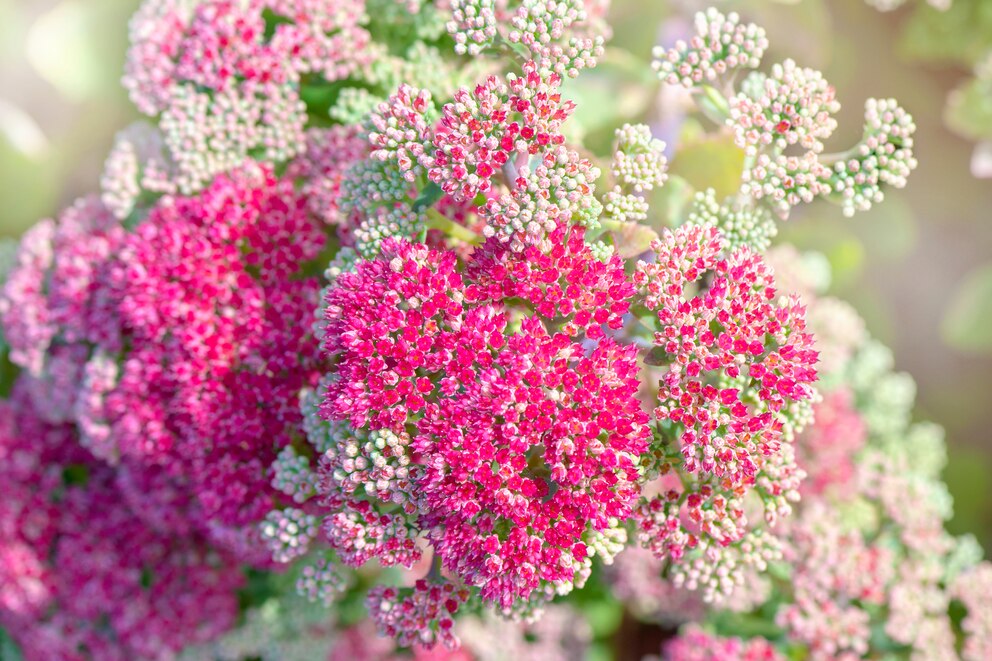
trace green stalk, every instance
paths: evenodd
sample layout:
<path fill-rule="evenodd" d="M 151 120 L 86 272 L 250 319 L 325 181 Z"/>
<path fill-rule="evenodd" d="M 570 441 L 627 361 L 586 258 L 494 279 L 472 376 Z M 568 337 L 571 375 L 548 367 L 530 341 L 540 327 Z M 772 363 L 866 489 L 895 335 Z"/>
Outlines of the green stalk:
<path fill-rule="evenodd" d="M 436 229 L 441 231 L 448 237 L 461 241 L 470 245 L 480 245 L 483 241 L 483 237 L 464 226 L 458 224 L 443 215 L 432 207 L 425 210 L 428 220 L 426 225 L 427 229 Z"/>
<path fill-rule="evenodd" d="M 729 103 L 726 97 L 714 87 L 710 85 L 701 85 L 702 96 L 697 99 L 697 104 L 702 112 L 712 121 L 721 126 L 725 124 L 730 115 L 730 110 Z"/>

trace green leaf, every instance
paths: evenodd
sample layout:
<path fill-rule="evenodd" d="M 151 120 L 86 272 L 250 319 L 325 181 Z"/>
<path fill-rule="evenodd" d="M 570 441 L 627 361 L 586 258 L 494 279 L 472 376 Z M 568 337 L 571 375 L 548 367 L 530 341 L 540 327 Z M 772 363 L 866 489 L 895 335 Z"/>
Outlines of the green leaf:
<path fill-rule="evenodd" d="M 941 332 L 944 339 L 950 346 L 963 351 L 992 352 L 992 264 L 987 264 L 970 274 L 958 289 L 947 308 L 941 323 Z"/>
<path fill-rule="evenodd" d="M 0 660 L 5 661 L 23 661 L 23 657 L 19 649 L 7 633 L 2 629 L 0 629 Z"/>
<path fill-rule="evenodd" d="M 89 469 L 86 465 L 80 464 L 71 464 L 64 467 L 62 475 L 63 483 L 68 486 L 85 486 L 89 479 Z"/>
<path fill-rule="evenodd" d="M 413 210 L 416 212 L 425 210 L 431 207 L 439 201 L 444 196 L 444 192 L 437 184 L 430 182 L 423 189 L 413 205 Z"/>
<path fill-rule="evenodd" d="M 704 190 L 710 187 L 715 188 L 718 198 L 728 197 L 736 194 L 739 189 L 744 160 L 744 152 L 734 144 L 732 135 L 721 133 L 683 141 L 670 166 L 670 172 L 684 178 L 695 190 Z"/>

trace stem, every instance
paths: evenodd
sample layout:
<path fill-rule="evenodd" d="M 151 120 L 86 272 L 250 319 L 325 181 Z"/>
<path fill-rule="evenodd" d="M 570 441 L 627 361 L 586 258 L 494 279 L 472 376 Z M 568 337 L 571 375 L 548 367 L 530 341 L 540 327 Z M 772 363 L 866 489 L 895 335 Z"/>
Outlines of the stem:
<path fill-rule="evenodd" d="M 838 162 L 845 161 L 853 157 L 861 157 L 860 148 L 861 144 L 860 142 L 853 147 L 845 151 L 827 154 L 820 154 L 818 157 L 819 162 L 826 165 L 832 165 Z"/>
<path fill-rule="evenodd" d="M 437 580 L 443 578 L 442 571 L 442 563 L 440 555 L 435 552 L 432 557 L 431 562 L 431 566 L 428 573 L 425 578 L 430 582 L 437 582 Z"/>
<path fill-rule="evenodd" d="M 456 223 L 443 215 L 432 207 L 426 210 L 428 221 L 426 225 L 427 229 L 436 229 L 441 231 L 448 237 L 461 241 L 470 245 L 480 245 L 483 241 L 483 237 L 469 229 Z"/>
<path fill-rule="evenodd" d="M 721 92 L 711 85 L 701 85 L 702 97 L 697 99 L 697 104 L 700 109 L 710 120 L 719 125 L 723 126 L 730 117 L 730 109 L 728 100 Z"/>
<path fill-rule="evenodd" d="M 742 209 L 747 208 L 751 208 L 754 203 L 753 199 L 750 195 L 746 194 L 739 190 L 735 198 L 736 205 Z M 745 154 L 742 169 L 742 189 L 743 187 L 743 174 L 749 171 L 754 165 L 757 159 L 757 155 Z"/>

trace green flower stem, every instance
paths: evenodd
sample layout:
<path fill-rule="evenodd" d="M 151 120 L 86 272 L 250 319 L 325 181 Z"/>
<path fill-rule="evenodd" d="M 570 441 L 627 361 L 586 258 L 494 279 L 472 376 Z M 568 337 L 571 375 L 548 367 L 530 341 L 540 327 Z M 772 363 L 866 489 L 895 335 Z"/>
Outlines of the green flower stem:
<path fill-rule="evenodd" d="M 470 245 L 480 245 L 483 241 L 483 237 L 464 226 L 458 224 L 443 215 L 432 207 L 426 210 L 428 220 L 426 225 L 427 229 L 436 229 L 441 231 L 448 237 L 461 241 Z"/>
<path fill-rule="evenodd" d="M 697 104 L 700 109 L 710 120 L 722 127 L 730 117 L 730 109 L 728 100 L 721 92 L 711 85 L 701 85 L 700 89 L 702 93 L 697 99 Z"/>

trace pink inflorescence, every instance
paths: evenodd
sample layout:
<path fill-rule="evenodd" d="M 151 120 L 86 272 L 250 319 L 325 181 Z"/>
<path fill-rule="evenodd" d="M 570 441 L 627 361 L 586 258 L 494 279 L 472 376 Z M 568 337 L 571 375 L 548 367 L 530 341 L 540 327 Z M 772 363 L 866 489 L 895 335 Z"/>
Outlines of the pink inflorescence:
<path fill-rule="evenodd" d="M 104 414 L 116 434 L 118 452 L 139 472 L 158 465 L 192 495 L 205 521 L 239 527 L 261 518 L 271 506 L 267 472 L 275 454 L 300 424 L 295 395 L 309 380 L 317 364 L 317 346 L 308 324 L 320 288 L 315 278 L 292 279 L 302 263 L 317 257 L 324 240 L 292 184 L 261 170 L 220 177 L 198 197 L 164 199 L 125 242 L 111 285 L 131 348 L 122 358 L 119 385 L 106 396 Z M 211 444 L 201 442 L 208 434 Z"/>
<path fill-rule="evenodd" d="M 463 383 L 464 392 L 430 406 L 421 423 L 417 446 L 426 461 L 426 475 L 421 485 L 430 513 L 441 525 L 430 533 L 446 566 L 480 589 L 483 597 L 507 609 L 546 583 L 566 586 L 572 584 L 589 551 L 583 540 L 586 529 L 602 530 L 608 527 L 610 518 L 626 519 L 638 491 L 635 458 L 645 448 L 646 420 L 634 398 L 637 386 L 634 350 L 604 340 L 588 355 L 563 334 L 550 336 L 536 320 L 525 320 L 520 333 L 511 336 L 493 366 L 480 370 L 478 383 Z"/>
<path fill-rule="evenodd" d="M 821 494 L 832 489 L 842 491 L 853 484 L 855 476 L 855 457 L 867 441 L 867 430 L 863 420 L 854 407 L 854 397 L 850 390 L 841 388 L 824 395 L 823 400 L 814 406 L 814 424 L 807 428 L 798 440 L 799 462 L 809 477 L 802 487 L 804 493 Z"/>
<path fill-rule="evenodd" d="M 992 564 L 986 561 L 959 576 L 951 586 L 950 590 L 953 597 L 965 607 L 967 614 L 962 623 L 965 639 L 961 657 L 966 661 L 978 661 L 992 656 L 992 610 L 989 603 L 992 593 Z"/>
<path fill-rule="evenodd" d="M 726 256 L 722 236 L 714 227 L 686 226 L 667 232 L 654 247 L 657 257 L 653 263 L 640 263 L 634 277 L 649 309 L 658 311 L 653 360 L 667 367 L 659 384 L 656 420 L 672 429 L 679 442 L 676 447 L 652 447 L 647 467 L 663 477 L 676 471 L 693 479 L 664 485 L 656 496 L 643 500 L 639 512 L 642 540 L 661 558 L 679 562 L 687 550 L 714 545 L 709 554 L 744 540 L 750 528 L 742 498 L 752 491 L 760 495 L 769 524 L 790 510 L 790 502 L 799 499 L 798 486 L 804 474 L 795 464 L 793 449 L 784 434 L 784 424 L 794 413 L 793 409 L 812 399 L 817 355 L 805 327 L 805 310 L 795 298 L 777 300 L 771 270 L 758 255 L 743 247 Z M 751 538 L 739 549 L 759 567 L 771 552 Z M 688 583 L 703 579 L 690 569 Z"/>
<path fill-rule="evenodd" d="M 429 140 L 432 128 L 434 107 L 430 92 L 404 84 L 385 102 L 381 103 L 369 117 L 368 122 L 371 127 L 368 138 L 371 148 L 370 157 L 381 161 L 394 160 L 407 181 L 413 182 L 418 174 L 424 172 L 424 163 L 429 164 L 425 147 Z"/>
<path fill-rule="evenodd" d="M 661 329 L 654 340 L 667 357 L 668 369 L 661 381 L 656 418 L 682 426 L 681 445 L 686 471 L 714 473 L 732 488 L 752 483 L 758 467 L 757 458 L 777 452 L 782 425 L 777 415 L 793 402 L 811 399 L 817 355 L 812 348 L 812 336 L 805 332 L 805 310 L 795 298 L 777 303 L 771 270 L 760 257 L 745 247 L 724 258 L 721 237 L 717 229 L 688 226 L 667 234 L 655 247 L 658 257 L 654 264 L 642 263 L 635 279 L 644 292 L 648 307 L 656 310 Z M 690 297 L 687 289 L 708 274 L 709 279 L 699 294 Z M 724 378 L 726 388 L 710 380 Z"/>
<path fill-rule="evenodd" d="M 81 443 L 103 461 L 120 465 L 117 478 L 122 490 L 147 520 L 167 529 L 198 529 L 231 543 L 271 509 L 268 467 L 301 423 L 296 393 L 315 376 L 319 347 L 309 328 L 312 311 L 318 300 L 319 284 L 315 278 L 296 278 L 300 265 L 318 256 L 325 239 L 291 181 L 277 179 L 268 170 L 253 167 L 220 177 L 198 197 L 164 197 L 130 233 L 97 199 L 86 199 L 33 231 L 0 297 L 0 316 L 13 350 L 11 357 L 36 377 L 28 390 L 46 403 L 47 418 L 78 423 Z"/>
<path fill-rule="evenodd" d="M 83 342 L 99 343 L 117 348 L 120 331 L 98 282 L 103 276 L 104 263 L 119 250 L 124 238 L 124 231 L 117 219 L 95 196 L 78 201 L 60 215 L 57 221 L 43 221 L 30 230 L 22 240 L 15 263 L 0 293 L 0 322 L 11 351 L 11 360 L 38 377 L 48 371 L 52 358 L 45 355 L 56 342 L 72 343 Z"/>
<path fill-rule="evenodd" d="M 497 76 L 491 76 L 471 90 L 463 88 L 455 92 L 454 101 L 443 107 L 439 125 L 434 134 L 434 145 L 429 172 L 431 180 L 456 199 L 472 199 L 479 193 L 489 192 L 495 174 L 505 167 L 513 169 L 526 162 L 527 157 L 564 142 L 560 127 L 575 108 L 572 102 L 562 100 L 559 90 L 562 78 L 554 72 L 542 77 L 534 61 L 524 64 L 523 75 L 508 74 L 505 81 Z"/>
<path fill-rule="evenodd" d="M 338 357 L 335 373 L 340 377 L 329 386 L 324 411 L 329 418 L 348 419 L 357 429 L 369 424 L 372 429 L 397 428 L 424 409 L 425 397 L 439 388 L 456 388 L 459 370 L 447 371 L 448 363 L 473 365 L 475 351 L 485 351 L 493 341 L 499 349 L 503 342 L 501 321 L 496 318 L 487 326 L 465 324 L 464 281 L 456 269 L 457 259 L 453 253 L 435 251 L 401 241 L 386 240 L 378 259 L 360 262 L 355 273 L 343 273 L 327 297 L 326 329 L 323 338 L 325 351 Z M 474 336 L 474 343 L 459 342 L 462 332 Z M 367 306 L 367 301 L 378 301 L 375 307 Z M 450 376 L 435 383 L 445 373 Z"/>
<path fill-rule="evenodd" d="M 638 408 L 636 350 L 603 337 L 602 325 L 618 326 L 633 291 L 618 261 L 605 264 L 590 258 L 579 230 L 547 258 L 535 252 L 529 265 L 515 252 L 480 260 L 466 276 L 457 272 L 455 254 L 387 239 L 378 259 L 358 263 L 354 274 L 343 273 L 328 294 L 324 346 L 336 361 L 336 378 L 330 382 L 322 411 L 329 417 L 348 420 L 356 429 L 353 438 L 328 451 L 322 461 L 322 493 L 333 511 L 324 524 L 333 546 L 358 564 L 373 556 L 409 565 L 420 554 L 412 539 L 421 533 L 432 543 L 445 568 L 466 584 L 480 588 L 483 598 L 509 609 L 545 585 L 565 589 L 580 579 L 590 553 L 584 540 L 588 531 L 600 531 L 627 517 L 638 493 L 636 459 L 646 446 L 647 416 Z M 524 319 L 515 334 L 508 329 L 509 298 L 533 302 L 539 315 Z M 566 318 L 572 334 L 548 332 L 541 319 Z M 601 338 L 589 351 L 572 337 L 580 332 L 587 338 Z M 367 306 L 368 299 L 380 302 L 374 311 Z"/>
<path fill-rule="evenodd" d="M 451 649 L 458 647 L 458 640 L 453 631 L 454 623 L 453 616 L 469 596 L 468 590 L 457 587 L 446 581 L 437 582 L 427 579 L 419 579 L 412 589 L 379 586 L 372 589 L 366 600 L 372 620 L 377 624 L 380 634 L 395 639 L 398 645 L 404 647 L 417 645 L 432 649 L 439 641 L 444 647 Z"/>
<path fill-rule="evenodd" d="M 188 644 L 209 640 L 233 625 L 237 612 L 237 593 L 242 577 L 232 560 L 211 550 L 199 536 L 174 536 L 151 529 L 128 508 L 110 469 L 80 447 L 71 425 L 46 423 L 25 393 L 32 376 L 24 375 L 16 386 L 12 400 L 0 407 L 0 475 L 5 493 L 0 509 L 0 622 L 22 647 L 26 659 L 168 659 Z"/>
<path fill-rule="evenodd" d="M 794 569 L 791 579 L 793 603 L 784 606 L 778 613 L 777 622 L 789 632 L 790 639 L 808 644 L 810 659 L 825 660 L 842 658 L 860 658 L 868 652 L 871 633 L 869 607 L 884 605 L 888 598 L 887 590 L 897 563 L 893 552 L 883 545 L 866 543 L 859 530 L 845 530 L 839 516 L 821 502 L 815 502 L 804 514 L 790 534 L 790 548 L 787 556 Z"/>
<path fill-rule="evenodd" d="M 549 238 L 553 247 L 546 253 L 533 245 L 518 253 L 493 239 L 475 255 L 469 270 L 473 280 L 469 288 L 475 300 L 497 302 L 506 299 L 521 299 L 533 308 L 534 313 L 547 320 L 563 319 L 562 331 L 571 336 L 582 334 L 595 340 L 604 336 L 603 327 L 616 330 L 622 327 L 624 315 L 629 312 L 634 287 L 624 272 L 623 261 L 615 254 L 606 262 L 597 259 L 584 239 L 583 228 L 563 226 L 551 233 Z"/>

